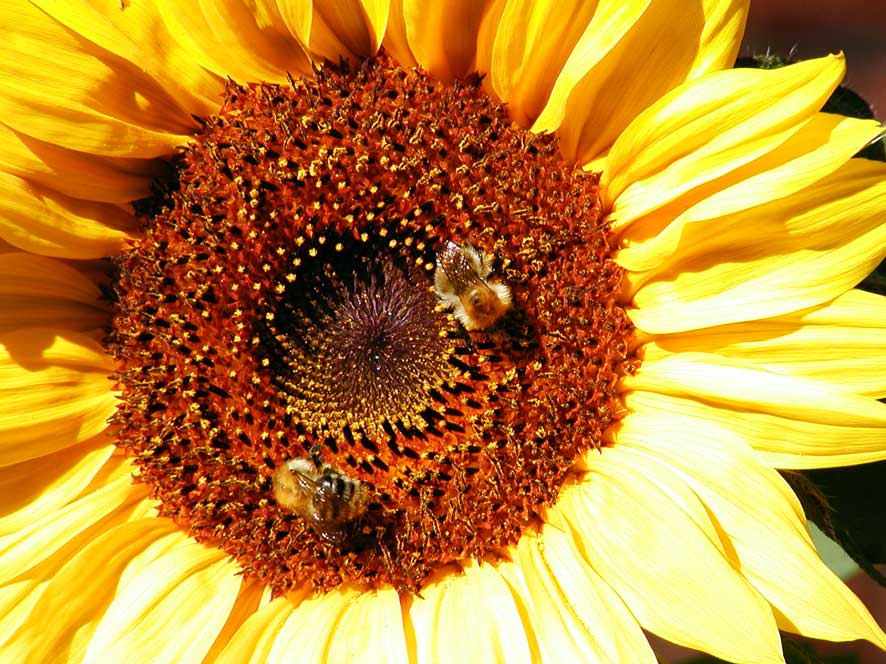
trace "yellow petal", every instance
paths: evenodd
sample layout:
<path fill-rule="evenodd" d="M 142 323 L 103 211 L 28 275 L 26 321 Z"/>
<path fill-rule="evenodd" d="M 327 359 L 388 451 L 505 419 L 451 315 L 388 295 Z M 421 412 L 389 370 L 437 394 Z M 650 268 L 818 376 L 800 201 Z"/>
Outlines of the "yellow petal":
<path fill-rule="evenodd" d="M 0 652 L 16 661 L 25 661 L 32 648 L 12 648 L 7 645 L 8 640 L 31 624 L 28 619 L 32 610 L 44 593 L 49 582 L 68 561 L 89 543 L 118 524 L 131 519 L 139 519 L 154 511 L 152 502 L 144 499 L 144 492 L 131 486 L 131 465 L 120 456 L 110 459 L 78 497 L 63 508 L 40 516 L 30 522 L 25 528 L 0 538 L 0 548 L 5 559 L 4 565 L 0 569 Z"/>
<path fill-rule="evenodd" d="M 309 43 L 311 31 L 311 26 L 313 18 L 313 4 L 311 0 L 277 0 L 276 3 L 278 10 L 284 23 L 298 43 L 305 46 Z"/>
<path fill-rule="evenodd" d="M 508 582 L 523 599 L 523 604 L 535 632 L 541 660 L 549 662 L 579 662 L 583 661 L 653 663 L 657 661 L 638 622 L 615 592 L 577 554 L 568 536 L 554 526 L 546 525 L 541 536 L 523 535 L 517 546 L 517 556 L 522 574 L 517 578 L 513 573 L 514 565 L 503 563 L 498 566 Z"/>
<path fill-rule="evenodd" d="M 833 302 L 792 314 L 758 321 L 719 326 L 670 335 L 660 335 L 644 346 L 644 359 L 653 361 L 674 354 L 693 351 L 723 355 L 748 361 L 770 371 L 829 382 L 864 396 L 879 398 L 886 395 L 886 298 L 861 291 L 850 291 Z"/>
<path fill-rule="evenodd" d="M 5 173 L 0 173 L 0 236 L 17 247 L 33 253 L 65 258 L 96 258 L 121 253 L 131 233 L 135 233 L 137 226 L 132 214 L 115 205 L 74 199 L 42 186 Z"/>
<path fill-rule="evenodd" d="M 347 606 L 330 643 L 326 661 L 330 663 L 340 662 L 344 664 L 372 659 L 391 664 L 406 664 L 409 660 L 399 595 L 394 589 L 389 588 L 381 590 L 361 593 Z"/>
<path fill-rule="evenodd" d="M 312 597 L 301 602 L 289 614 L 286 620 L 276 632 L 276 637 L 267 660 L 269 664 L 292 662 L 294 658 L 307 662 L 326 662 L 333 635 L 348 606 L 360 593 L 353 589 L 341 589 L 328 593 Z"/>
<path fill-rule="evenodd" d="M 690 416 L 700 421 L 722 425 L 739 434 L 756 449 L 768 464 L 777 468 L 798 469 L 845 466 L 875 461 L 884 458 L 883 444 L 886 419 L 881 413 L 879 417 L 869 417 L 866 422 L 850 421 L 824 422 L 825 418 L 833 420 L 830 415 L 820 414 L 812 403 L 807 411 L 796 415 L 789 412 L 779 413 L 778 403 L 768 411 L 758 404 L 749 402 L 733 404 L 718 397 L 702 396 L 702 390 L 693 389 L 697 396 L 685 396 L 638 391 L 625 395 L 625 402 L 629 410 L 660 409 Z"/>
<path fill-rule="evenodd" d="M 729 543 L 727 548 L 734 567 L 777 609 L 775 615 L 780 628 L 814 638 L 837 640 L 867 639 L 882 647 L 886 646 L 886 637 L 863 605 L 823 563 L 816 552 L 806 528 L 806 522 L 795 496 L 779 474 L 766 466 L 741 438 L 727 428 L 669 412 L 645 410 L 625 418 L 614 453 L 631 467 L 643 467 L 648 474 L 677 473 L 703 501 L 718 528 Z"/>
<path fill-rule="evenodd" d="M 830 301 L 853 287 L 881 261 L 886 245 L 886 224 L 882 224 L 882 201 L 886 193 L 886 164 L 853 158 L 832 175 L 794 195 L 703 223 L 688 224 L 683 228 L 677 249 L 661 257 L 658 265 L 647 273 L 627 273 L 636 308 L 630 311 L 631 318 L 643 331 L 662 334 L 781 315 Z"/>
<path fill-rule="evenodd" d="M 776 624 L 768 603 L 730 565 L 710 524 L 704 525 L 704 509 L 686 485 L 668 475 L 652 481 L 625 463 L 610 462 L 606 450 L 588 461 L 589 473 L 581 484 L 563 491 L 556 507 L 574 529 L 578 545 L 590 565 L 618 593 L 644 628 L 672 642 L 704 651 L 730 661 L 757 662 L 783 662 Z"/>
<path fill-rule="evenodd" d="M 19 639 L 15 641 L 18 632 L 23 625 L 27 625 L 27 620 L 34 607 L 44 593 L 52 574 L 48 573 L 44 575 L 38 575 L 28 578 L 20 578 L 17 582 L 0 584 L 0 647 L 4 656 L 12 661 L 26 661 L 33 647 L 29 640 Z"/>
<path fill-rule="evenodd" d="M 270 601 L 271 589 L 254 579 L 242 581 L 238 595 L 225 623 L 204 658 L 204 662 L 217 662 L 219 656 L 234 636 L 240 629 L 253 615 Z M 242 658 L 240 662 L 246 662 Z"/>
<path fill-rule="evenodd" d="M 54 190 L 71 197 L 94 201 L 122 204 L 148 196 L 152 179 L 159 174 L 158 163 L 150 160 L 111 158 L 77 152 L 47 143 L 13 130 L 0 123 L 0 172 L 5 172 L 31 181 L 44 188 Z"/>
<path fill-rule="evenodd" d="M 96 342 L 78 333 L 70 332 L 61 337 L 53 330 L 42 328 L 29 328 L 4 334 L 0 342 L 0 467 L 10 465 L 49 454 L 88 439 L 105 430 L 107 420 L 115 411 L 116 401 L 109 378 L 113 370 L 113 363 Z"/>
<path fill-rule="evenodd" d="M 34 4 L 63 25 L 91 42 L 126 61 L 138 64 L 141 70 L 149 74 L 188 113 L 203 117 L 217 110 L 224 83 L 222 78 L 212 74 L 198 64 L 174 39 L 165 25 L 156 2 L 128 2 L 123 9 L 119 0 L 93 0 L 89 3 L 60 2 L 56 0 L 32 0 Z"/>
<path fill-rule="evenodd" d="M 468 564 L 463 574 L 450 573 L 435 580 L 422 589 L 420 597 L 413 597 L 407 618 L 406 632 L 413 631 L 416 651 L 413 656 L 415 661 L 463 662 L 502 662 L 515 663 L 532 661 L 531 652 L 524 625 L 510 589 L 495 567 L 488 564 Z M 452 634 L 472 636 L 469 638 L 452 638 Z"/>
<path fill-rule="evenodd" d="M 196 127 L 196 123 L 184 108 L 136 64 L 113 55 L 97 45 L 78 36 L 25 0 L 10 0 L 9 8 L 0 15 L 0 32 L 7 36 L 0 44 L 0 117 L 11 127 L 45 141 L 80 151 L 111 156 L 144 158 L 170 155 L 176 146 L 182 144 Z"/>
<path fill-rule="evenodd" d="M 285 82 L 287 72 L 297 74 L 310 72 L 310 61 L 304 49 L 295 38 L 273 2 L 240 0 L 199 0 L 183 3 L 166 0 L 159 0 L 155 4 L 172 38 L 183 51 L 183 57 L 189 58 L 222 79 L 230 77 L 240 83 L 262 80 L 274 82 Z"/>
<path fill-rule="evenodd" d="M 20 252 L 0 253 L 0 332 L 23 327 L 54 327 L 60 330 L 84 331 L 98 328 L 108 324 L 109 312 L 99 301 L 101 294 L 95 282 L 68 265 L 52 259 Z"/>
<path fill-rule="evenodd" d="M 734 69 L 712 73 L 681 86 L 641 113 L 621 135 L 612 147 L 601 180 L 605 207 L 611 210 L 617 230 L 651 210 L 663 206 L 698 186 L 732 171 L 777 148 L 817 112 L 844 75 L 845 65 L 842 56 L 830 56 L 774 70 Z M 873 122 L 863 123 L 864 127 L 877 125 Z"/>
<path fill-rule="evenodd" d="M 22 529 L 43 515 L 52 514 L 77 497 L 95 476 L 115 450 L 104 433 L 99 435 L 89 441 L 51 454 L 0 469 L 0 536 L 11 534 Z"/>
<path fill-rule="evenodd" d="M 669 256 L 679 245 L 681 232 L 687 226 L 755 207 L 764 202 L 784 198 L 831 175 L 881 132 L 881 127 L 876 121 L 862 120 L 818 112 L 809 119 L 773 134 L 738 142 L 714 153 L 702 149 L 663 167 L 660 171 L 632 183 L 614 202 L 615 209 L 609 217 L 621 229 L 619 263 L 633 271 L 654 269 L 662 256 Z"/>
<path fill-rule="evenodd" d="M 629 390 L 645 390 L 680 396 L 690 396 L 729 408 L 766 412 L 788 417 L 827 424 L 867 427 L 886 425 L 886 405 L 851 393 L 824 382 L 773 373 L 737 359 L 700 353 L 683 353 L 644 363 L 636 375 L 624 378 L 624 386 Z"/>
<path fill-rule="evenodd" d="M 446 81 L 469 74 L 474 68 L 479 27 L 489 2 L 485 0 L 450 0 L 444 3 L 433 0 L 400 0 L 408 44 L 419 65 L 428 71 L 436 78 Z"/>
<path fill-rule="evenodd" d="M 484 83 L 492 89 L 498 98 L 507 101 L 511 118 L 521 126 L 529 127 L 541 111 L 554 85 L 555 79 L 598 9 L 597 3 L 580 0 L 561 1 L 547 0 L 529 4 L 514 0 L 501 0 L 487 14 L 480 29 L 477 64 L 478 71 L 488 73 Z"/>
<path fill-rule="evenodd" d="M 175 531 L 175 526 L 169 519 L 147 518 L 120 524 L 89 543 L 75 554 L 51 579 L 46 590 L 35 605 L 26 624 L 15 640 L 29 652 L 29 661 L 51 661 L 64 651 L 70 661 L 81 661 L 93 633 L 103 615 L 111 604 L 125 568 L 136 558 L 161 538 Z"/>
<path fill-rule="evenodd" d="M 274 599 L 249 616 L 235 633 L 218 657 L 217 664 L 269 664 L 273 661 L 269 658 L 280 629 L 304 597 L 292 593 L 288 596 Z"/>
<path fill-rule="evenodd" d="M 0 570 L 15 570 L 15 576 L 21 575 L 61 551 L 68 551 L 63 557 L 66 561 L 74 551 L 93 538 L 94 534 L 111 526 L 101 523 L 106 516 L 121 522 L 125 516 L 125 508 L 132 505 L 142 497 L 139 491 L 133 491 L 131 476 L 125 474 L 50 514 L 46 514 L 16 532 L 0 537 Z"/>
<path fill-rule="evenodd" d="M 312 52 L 320 56 L 334 61 L 343 56 L 352 56 L 368 57 L 377 51 L 384 35 L 388 20 L 389 3 L 379 0 L 315 0 L 313 7 L 314 12 L 311 27 L 310 48 Z"/>
<path fill-rule="evenodd" d="M 712 0 L 690 5 L 678 0 L 659 0 L 626 3 L 619 0 L 601 1 L 594 18 L 561 71 L 545 107 L 533 126 L 533 131 L 558 131 L 561 150 L 567 159 L 588 163 L 604 154 L 623 130 L 641 111 L 678 85 L 707 71 L 731 65 L 738 50 L 747 10 L 746 1 L 720 2 Z"/>
<path fill-rule="evenodd" d="M 169 662 L 201 661 L 224 623 L 237 596 L 240 585 L 237 566 L 222 551 L 201 545 L 179 532 L 179 545 L 145 564 L 127 580 L 121 583 L 113 600 L 104 613 L 89 644 L 84 662 L 126 661 L 134 653 L 149 653 L 156 661 Z"/>
<path fill-rule="evenodd" d="M 417 67 L 418 63 L 410 47 L 403 10 L 403 4 L 401 0 L 392 0 L 390 4 L 387 29 L 385 33 L 383 47 L 402 67 Z"/>

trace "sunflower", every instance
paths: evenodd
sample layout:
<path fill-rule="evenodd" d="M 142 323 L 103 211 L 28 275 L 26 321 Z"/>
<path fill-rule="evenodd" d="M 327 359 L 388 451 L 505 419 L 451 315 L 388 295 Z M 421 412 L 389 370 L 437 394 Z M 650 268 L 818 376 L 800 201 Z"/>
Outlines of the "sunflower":
<path fill-rule="evenodd" d="M 732 69 L 747 12 L 745 2 L 536 3 L 514 2 L 157 2 L 9 0 L 1 10 L 0 285 L 0 496 L 0 648 L 11 661 L 551 661 L 655 662 L 646 632 L 736 662 L 783 662 L 778 630 L 834 641 L 864 639 L 886 648 L 886 637 L 859 600 L 823 565 L 813 546 L 799 502 L 777 470 L 842 466 L 886 459 L 885 300 L 852 288 L 885 256 L 886 166 L 852 156 L 882 133 L 878 123 L 818 112 L 845 72 L 839 54 L 770 71 Z"/>

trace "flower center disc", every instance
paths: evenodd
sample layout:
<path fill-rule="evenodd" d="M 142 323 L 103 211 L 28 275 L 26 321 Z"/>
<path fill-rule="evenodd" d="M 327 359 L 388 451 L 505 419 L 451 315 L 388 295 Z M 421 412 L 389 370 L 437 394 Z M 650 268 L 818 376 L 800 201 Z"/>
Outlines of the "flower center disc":
<path fill-rule="evenodd" d="M 623 411 L 615 387 L 628 358 L 631 323 L 615 302 L 622 271 L 611 261 L 608 227 L 601 221 L 596 177 L 561 161 L 553 137 L 528 134 L 510 124 L 505 107 L 487 98 L 477 77 L 445 85 L 418 71 L 406 71 L 382 55 L 356 67 L 326 66 L 292 86 L 229 84 L 222 109 L 173 163 L 177 179 L 158 186 L 157 196 L 140 203 L 146 233 L 118 262 L 117 311 L 108 345 L 119 365 L 118 444 L 134 456 L 139 476 L 168 515 L 200 541 L 224 548 L 249 574 L 281 593 L 305 585 L 322 592 L 347 583 L 416 591 L 433 571 L 461 558 L 495 558 L 551 505 L 578 455 L 601 444 L 604 429 Z"/>
<path fill-rule="evenodd" d="M 448 360 L 455 349 L 447 337 L 456 327 L 438 311 L 438 299 L 429 285 L 422 254 L 418 255 L 419 264 L 390 249 L 337 241 L 335 247 L 312 258 L 303 274 L 280 286 L 282 296 L 265 318 L 268 335 L 261 346 L 269 353 L 271 373 L 287 403 L 311 430 L 328 428 L 335 432 L 361 431 L 374 439 L 385 438 L 384 423 L 402 422 L 410 426 L 424 426 L 421 414 L 430 404 L 429 394 L 455 378 L 455 370 Z"/>

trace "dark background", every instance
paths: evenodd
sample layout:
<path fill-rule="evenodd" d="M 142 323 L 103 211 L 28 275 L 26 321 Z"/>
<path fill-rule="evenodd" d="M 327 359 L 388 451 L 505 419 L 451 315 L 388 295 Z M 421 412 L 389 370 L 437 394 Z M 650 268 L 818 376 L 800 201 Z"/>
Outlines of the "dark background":
<path fill-rule="evenodd" d="M 793 49 L 796 59 L 809 59 L 830 53 L 845 52 L 847 71 L 843 84 L 851 88 L 873 105 L 876 116 L 882 121 L 886 118 L 886 0 L 760 0 L 752 1 L 745 36 L 739 56 L 746 56 L 766 52 L 768 47 L 774 54 L 787 55 Z"/>

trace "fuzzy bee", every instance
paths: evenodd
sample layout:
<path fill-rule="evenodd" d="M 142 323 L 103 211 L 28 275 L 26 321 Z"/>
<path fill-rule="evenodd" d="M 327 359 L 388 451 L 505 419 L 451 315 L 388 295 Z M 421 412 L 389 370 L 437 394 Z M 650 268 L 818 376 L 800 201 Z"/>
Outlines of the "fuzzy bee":
<path fill-rule="evenodd" d="M 434 276 L 435 291 L 442 302 L 454 311 L 457 318 L 467 330 L 482 330 L 491 327 L 506 313 L 512 302 L 511 290 L 503 283 L 489 279 L 492 269 L 492 258 L 469 244 L 460 245 L 448 240 L 437 253 L 437 265 Z"/>
<path fill-rule="evenodd" d="M 274 496 L 278 504 L 305 519 L 322 538 L 336 544 L 341 543 L 347 534 L 347 526 L 362 517 L 368 505 L 368 490 L 362 482 L 348 476 L 343 471 L 316 459 L 300 457 L 286 461 L 276 469 L 273 479 Z"/>

